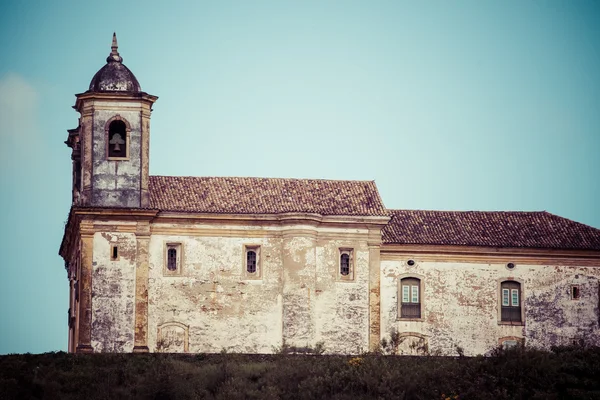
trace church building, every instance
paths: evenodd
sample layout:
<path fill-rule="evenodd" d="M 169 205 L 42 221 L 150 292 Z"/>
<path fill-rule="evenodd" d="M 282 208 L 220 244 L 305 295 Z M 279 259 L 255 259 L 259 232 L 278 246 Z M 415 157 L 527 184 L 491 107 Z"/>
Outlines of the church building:
<path fill-rule="evenodd" d="M 76 95 L 75 110 L 80 114 L 78 127 L 68 131 L 67 145 L 72 149 L 72 204 L 60 249 L 67 270 L 70 294 L 68 351 L 73 352 L 213 352 L 270 353 L 289 347 L 308 352 L 322 349 L 328 354 L 358 354 L 379 349 L 382 343 L 392 343 L 391 353 L 455 355 L 458 348 L 466 355 L 484 354 L 499 345 L 510 346 L 521 344 L 543 348 L 574 343 L 600 344 L 600 230 L 545 212 L 470 212 L 387 210 L 373 181 L 272 178 L 149 176 L 149 149 L 152 106 L 159 98 L 143 91 L 135 76 L 122 62 L 115 35 L 106 64 L 93 76 L 88 90 Z"/>

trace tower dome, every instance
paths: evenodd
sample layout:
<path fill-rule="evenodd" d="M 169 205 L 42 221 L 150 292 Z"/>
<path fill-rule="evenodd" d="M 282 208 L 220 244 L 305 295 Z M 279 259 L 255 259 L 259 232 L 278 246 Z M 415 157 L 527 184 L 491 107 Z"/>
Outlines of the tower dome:
<path fill-rule="evenodd" d="M 141 92 L 141 87 L 138 81 L 132 72 L 122 63 L 123 59 L 119 56 L 116 34 L 113 33 L 111 52 L 107 58 L 107 64 L 102 67 L 94 76 L 91 81 L 89 88 L 89 92 Z"/>

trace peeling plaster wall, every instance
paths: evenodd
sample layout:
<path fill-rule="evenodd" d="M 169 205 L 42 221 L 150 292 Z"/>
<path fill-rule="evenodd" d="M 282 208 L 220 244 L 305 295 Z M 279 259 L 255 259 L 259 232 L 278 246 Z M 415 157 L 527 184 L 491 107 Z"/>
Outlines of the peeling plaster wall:
<path fill-rule="evenodd" d="M 324 343 L 326 353 L 357 354 L 368 350 L 369 332 L 369 252 L 366 241 L 339 241 L 331 240 L 320 242 L 317 248 L 317 264 L 316 293 L 314 304 L 316 311 L 316 334 L 315 341 Z M 340 280 L 339 267 L 340 248 L 353 248 L 353 280 Z"/>
<path fill-rule="evenodd" d="M 141 169 L 141 132 L 140 111 L 132 111 L 121 109 L 129 104 L 114 103 L 103 104 L 103 106 L 113 110 L 98 109 L 94 111 L 93 121 L 92 178 L 92 206 L 140 207 Z M 129 160 L 112 161 L 107 159 L 107 154 L 105 126 L 106 122 L 118 114 L 130 124 L 131 130 L 129 134 Z"/>
<path fill-rule="evenodd" d="M 107 233 L 103 232 L 94 234 L 93 247 L 92 284 L 92 346 L 95 352 L 132 352 L 134 343 L 134 306 L 135 284 L 136 242 L 135 235 L 130 233 Z M 111 244 L 118 244 L 119 259 L 115 261 L 111 260 Z"/>
<path fill-rule="evenodd" d="M 368 349 L 369 317 L 369 253 L 366 240 L 339 240 L 315 239 L 317 231 L 313 229 L 312 235 L 290 233 L 290 227 L 282 227 L 278 235 L 275 230 L 262 230 L 269 233 L 268 237 L 239 237 L 176 235 L 152 235 L 150 242 L 149 301 L 149 351 L 158 351 L 159 331 L 165 324 L 174 323 L 188 328 L 189 352 L 218 352 L 224 349 L 231 352 L 270 353 L 284 344 L 300 348 L 313 347 L 321 341 L 328 353 L 354 353 Z M 180 276 L 165 274 L 165 245 L 179 242 L 183 251 Z M 244 245 L 260 246 L 261 279 L 248 279 L 245 270 Z M 339 251 L 341 247 L 354 249 L 354 281 L 341 281 L 339 273 Z M 233 228 L 256 232 L 257 228 L 238 226 Z M 180 328 L 176 337 L 183 337 L 184 333 Z M 207 225 L 193 227 L 200 231 Z"/>
<path fill-rule="evenodd" d="M 369 349 L 369 276 L 370 254 L 366 233 L 341 229 L 324 233 L 319 228 L 273 227 L 215 224 L 182 225 L 175 224 L 153 224 L 152 231 L 181 233 L 151 234 L 149 248 L 148 343 L 149 351 L 218 352 L 271 353 L 284 344 L 301 348 L 323 343 L 326 353 L 357 354 Z M 600 268 L 519 264 L 511 271 L 503 264 L 419 261 L 410 267 L 399 255 L 390 260 L 387 255 L 381 262 L 381 336 L 389 339 L 391 330 L 395 329 L 405 338 L 397 351 L 413 355 L 416 346 L 426 345 L 431 352 L 455 356 L 457 346 L 463 348 L 466 355 L 484 354 L 497 345 L 500 338 L 512 337 L 525 339 L 527 345 L 545 347 L 582 340 L 600 345 L 600 325 L 599 294 Z M 92 346 L 95 352 L 132 352 L 134 343 L 136 250 L 135 233 L 101 233 L 93 236 L 92 299 Z M 521 282 L 525 325 L 499 325 L 499 282 L 510 279 Z M 422 280 L 422 320 L 410 321 L 398 318 L 398 287 L 400 278 L 414 275 Z M 182 251 L 180 276 L 165 272 L 166 244 L 179 243 Z M 260 246 L 259 278 L 250 278 L 245 270 L 245 246 Z M 349 279 L 339 274 L 340 249 L 352 249 L 352 275 Z M 571 300 L 571 285 L 578 285 L 581 295 L 579 300 Z M 111 260 L 111 244 L 118 244 L 119 260 Z M 167 346 L 159 345 L 166 338 L 172 342 Z"/>
<path fill-rule="evenodd" d="M 586 267 L 547 266 L 543 268 L 543 272 L 538 269 L 532 267 L 528 280 L 530 288 L 526 294 L 526 325 L 527 343 L 536 346 L 547 347 L 553 345 L 565 345 L 582 340 L 587 343 L 594 343 L 600 346 L 600 303 L 598 298 L 599 294 L 600 268 Z M 571 300 L 571 285 L 579 285 L 581 298 L 577 300 Z"/>
<path fill-rule="evenodd" d="M 253 353 L 272 353 L 272 347 L 281 343 L 281 262 L 280 239 L 256 238 L 247 239 L 237 238 L 152 235 L 150 242 L 149 291 L 149 351 L 156 351 L 158 327 L 166 323 L 175 322 L 187 326 L 189 330 L 189 352 L 218 352 L 222 350 Z M 245 259 L 244 244 L 261 245 L 261 280 L 248 280 L 244 278 Z M 183 252 L 181 276 L 164 276 L 166 243 L 181 243 Z"/>
<path fill-rule="evenodd" d="M 382 260 L 381 265 L 381 301 L 382 337 L 388 338 L 393 327 L 402 334 L 410 334 L 412 340 L 420 335 L 427 339 L 429 351 L 448 355 L 456 355 L 456 346 L 462 347 L 466 355 L 484 354 L 497 345 L 500 338 L 511 336 L 525 339 L 527 345 L 545 347 L 557 344 L 570 344 L 575 339 L 582 337 L 588 342 L 600 344 L 598 298 L 598 286 L 600 278 L 600 267 L 580 267 L 529 265 L 518 264 L 514 270 L 508 270 L 504 264 L 484 264 L 449 262 L 418 262 L 412 266 L 406 265 L 406 260 L 400 261 Z M 499 281 L 513 279 L 522 282 L 523 305 L 525 309 L 525 326 L 499 325 Z M 400 280 L 405 274 L 422 278 L 422 321 L 408 321 L 399 319 L 398 301 Z M 581 284 L 581 300 L 571 300 L 570 291 L 571 284 Z"/>
<path fill-rule="evenodd" d="M 315 316 L 316 310 L 313 304 L 315 295 L 316 267 L 316 241 L 314 237 L 284 237 L 283 242 L 283 339 L 288 346 L 305 347 L 311 346 L 315 335 Z"/>

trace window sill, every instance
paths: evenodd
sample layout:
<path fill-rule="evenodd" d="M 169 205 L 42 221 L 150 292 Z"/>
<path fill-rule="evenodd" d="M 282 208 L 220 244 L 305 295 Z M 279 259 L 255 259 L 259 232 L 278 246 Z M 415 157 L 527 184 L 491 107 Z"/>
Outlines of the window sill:
<path fill-rule="evenodd" d="M 399 317 L 395 320 L 398 322 L 422 322 L 426 320 L 423 318 L 407 318 Z"/>
<path fill-rule="evenodd" d="M 521 321 L 516 322 L 514 321 L 498 321 L 498 325 L 516 326 L 525 326 L 525 323 Z"/>

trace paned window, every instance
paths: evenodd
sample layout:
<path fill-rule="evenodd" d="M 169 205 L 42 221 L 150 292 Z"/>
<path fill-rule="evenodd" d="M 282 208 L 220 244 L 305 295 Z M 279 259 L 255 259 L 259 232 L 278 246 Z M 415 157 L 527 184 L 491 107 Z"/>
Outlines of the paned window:
<path fill-rule="evenodd" d="M 405 278 L 401 280 L 401 312 L 400 314 L 401 318 L 421 318 L 420 278 Z"/>
<path fill-rule="evenodd" d="M 519 290 L 517 289 L 511 289 L 511 306 L 516 307 L 518 307 L 520 303 L 519 302 Z"/>
<path fill-rule="evenodd" d="M 521 322 L 522 319 L 521 314 L 521 287 L 520 283 L 513 281 L 505 281 L 501 283 L 501 320 L 507 322 Z"/>
<path fill-rule="evenodd" d="M 505 307 L 510 306 L 510 301 L 509 297 L 510 289 L 504 289 L 503 287 L 502 292 L 502 306 Z"/>

